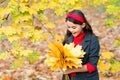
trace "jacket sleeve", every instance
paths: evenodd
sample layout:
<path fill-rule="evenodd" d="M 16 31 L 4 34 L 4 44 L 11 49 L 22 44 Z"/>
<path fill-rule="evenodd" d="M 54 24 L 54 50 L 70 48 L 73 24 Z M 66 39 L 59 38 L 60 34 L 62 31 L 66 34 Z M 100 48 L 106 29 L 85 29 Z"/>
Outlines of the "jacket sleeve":
<path fill-rule="evenodd" d="M 91 73 L 95 71 L 96 69 L 93 65 L 88 62 L 86 65 L 87 67 L 88 72 Z"/>
<path fill-rule="evenodd" d="M 92 36 L 90 45 L 90 49 L 88 63 L 86 64 L 87 66 L 89 74 L 90 73 L 95 71 L 97 67 L 97 64 L 99 59 L 99 55 L 100 47 L 98 39 L 94 36 Z M 92 69 L 94 70 L 89 70 Z M 91 69 L 90 67 L 91 65 Z M 89 66 L 89 64 L 90 64 L 90 65 Z"/>

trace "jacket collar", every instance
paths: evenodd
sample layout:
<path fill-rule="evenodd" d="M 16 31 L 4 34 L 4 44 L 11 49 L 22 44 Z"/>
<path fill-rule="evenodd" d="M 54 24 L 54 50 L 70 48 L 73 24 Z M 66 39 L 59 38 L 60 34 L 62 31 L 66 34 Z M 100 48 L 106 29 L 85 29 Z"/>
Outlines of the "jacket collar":
<path fill-rule="evenodd" d="M 82 48 L 85 50 L 89 43 L 91 36 L 91 34 L 86 34 L 84 39 L 83 40 L 82 44 Z M 73 42 L 73 36 L 71 35 L 68 39 L 68 44 Z"/>

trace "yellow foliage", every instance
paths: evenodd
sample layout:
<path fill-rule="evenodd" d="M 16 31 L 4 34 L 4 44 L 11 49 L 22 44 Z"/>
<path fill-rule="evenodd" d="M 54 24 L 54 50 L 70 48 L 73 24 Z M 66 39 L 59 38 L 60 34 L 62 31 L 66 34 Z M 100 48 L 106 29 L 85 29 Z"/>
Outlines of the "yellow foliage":
<path fill-rule="evenodd" d="M 18 16 L 17 17 L 15 21 L 15 24 L 18 24 L 19 22 L 28 21 L 33 18 L 29 15 L 24 16 L 26 15 L 22 16 L 24 15 L 20 15 Z"/>
<path fill-rule="evenodd" d="M 10 42 L 17 41 L 18 41 L 22 38 L 18 35 L 21 33 L 21 29 L 14 27 L 9 26 L 5 26 L 1 28 L 0 29 L 0 34 L 3 33 L 5 34 Z"/>
<path fill-rule="evenodd" d="M 110 14 L 119 15 L 120 11 L 120 7 L 119 6 L 111 5 L 107 5 L 106 8 L 107 6 L 106 12 Z"/>
<path fill-rule="evenodd" d="M 55 34 L 54 37 L 55 40 L 58 41 L 62 41 L 64 38 L 64 36 L 61 36 L 57 34 Z"/>
<path fill-rule="evenodd" d="M 26 10 L 27 12 L 29 8 L 21 4 L 19 9 L 20 11 L 20 12 L 24 13 Z"/>
<path fill-rule="evenodd" d="M 0 18 L 2 18 L 3 20 L 4 14 L 5 16 L 4 10 L 5 9 L 0 7 Z"/>
<path fill-rule="evenodd" d="M 52 28 L 51 29 L 56 27 L 54 23 L 50 22 L 47 22 L 46 25 L 48 28 Z"/>
<path fill-rule="evenodd" d="M 41 10 L 41 5 L 40 7 L 41 4 L 37 2 L 38 3 L 34 2 L 34 4 L 33 2 L 29 9 L 31 9 L 32 10 L 33 9 L 37 14 L 37 11 Z"/>
<path fill-rule="evenodd" d="M 114 55 L 112 52 L 105 52 L 103 53 L 102 54 L 102 58 L 109 59 L 110 59 L 115 56 Z"/>
<path fill-rule="evenodd" d="M 30 0 L 19 0 L 22 2 L 28 2 Z"/>
<path fill-rule="evenodd" d="M 112 59 L 110 60 L 111 66 L 110 71 L 113 73 L 120 72 L 120 62 L 114 59 Z"/>
<path fill-rule="evenodd" d="M 65 9 L 64 9 L 60 7 L 59 8 L 55 10 L 56 15 L 61 16 L 64 14 L 65 14 Z"/>
<path fill-rule="evenodd" d="M 25 56 L 25 57 L 29 55 L 29 53 L 32 53 L 34 51 L 30 50 L 22 50 L 20 54 L 21 56 Z"/>
<path fill-rule="evenodd" d="M 40 20 L 38 21 L 42 21 L 47 22 L 48 21 L 48 17 L 47 17 L 44 15 L 40 15 L 38 19 Z"/>
<path fill-rule="evenodd" d="M 113 45 L 115 46 L 113 47 L 117 47 L 120 46 L 120 40 L 115 39 Z"/>
<path fill-rule="evenodd" d="M 18 0 L 12 0 L 10 1 L 17 2 L 18 2 Z"/>
<path fill-rule="evenodd" d="M 106 65 L 103 61 L 99 60 L 98 65 L 99 65 L 99 69 L 101 72 L 105 72 L 109 70 L 111 66 L 111 64 L 110 63 L 106 63 Z"/>
<path fill-rule="evenodd" d="M 6 52 L 2 53 L 0 53 L 0 59 L 5 60 L 9 58 L 10 57 L 10 53 Z"/>
<path fill-rule="evenodd" d="M 49 7 L 47 8 L 55 9 L 59 4 L 53 1 L 50 1 L 47 6 Z"/>
<path fill-rule="evenodd" d="M 92 5 L 97 6 L 101 4 L 103 4 L 109 0 L 98 0 L 100 1 L 96 0 L 93 0 L 91 1 Z"/>
<path fill-rule="evenodd" d="M 66 0 L 55 0 L 60 3 L 61 3 L 61 4 L 66 2 Z"/>
<path fill-rule="evenodd" d="M 25 50 L 24 47 L 23 47 L 19 45 L 18 45 L 11 50 L 13 55 L 16 57 L 25 57 L 29 55 L 29 53 L 34 52 L 31 50 Z"/>
<path fill-rule="evenodd" d="M 68 49 L 66 45 L 65 48 L 61 43 L 55 42 L 52 43 L 51 42 L 48 46 L 50 50 L 47 55 L 47 60 L 46 58 L 45 62 L 49 67 L 50 65 L 51 70 L 55 70 L 59 69 L 66 70 L 68 68 L 72 68 L 73 67 L 77 68 L 82 66 L 82 64 L 80 63 L 82 63 L 81 59 L 77 58 L 79 57 L 73 56 L 73 55 L 69 49 L 69 47 L 72 45 L 68 46 Z"/>
<path fill-rule="evenodd" d="M 0 7 L 0 17 L 5 17 L 3 16 L 11 12 L 11 9 L 9 8 L 5 8 L 5 9 Z"/>
<path fill-rule="evenodd" d="M 75 4 L 75 6 L 70 10 L 78 9 L 78 10 L 82 9 L 82 5 L 79 4 L 81 3 L 79 3 Z M 87 6 L 86 4 L 85 6 Z"/>
<path fill-rule="evenodd" d="M 6 36 L 12 35 L 17 33 L 17 29 L 14 28 L 10 26 L 5 26 L 7 27 L 2 27 L 1 30 Z"/>
<path fill-rule="evenodd" d="M 21 33 L 21 38 L 24 37 L 24 38 L 28 38 L 32 36 L 32 33 L 28 32 L 23 32 L 25 33 Z"/>
<path fill-rule="evenodd" d="M 68 44 L 66 44 L 65 47 L 69 49 L 73 56 L 80 58 L 84 57 L 85 52 L 82 50 L 82 46 L 78 45 L 74 48 L 74 44 L 72 43 Z"/>
<path fill-rule="evenodd" d="M 21 46 L 19 45 L 17 46 L 12 49 L 11 48 L 12 53 L 16 58 L 17 54 L 21 54 L 20 53 L 24 48 Z"/>
<path fill-rule="evenodd" d="M 41 2 L 45 3 L 49 2 L 49 0 L 41 0 Z"/>
<path fill-rule="evenodd" d="M 120 72 L 120 64 L 112 64 L 111 69 L 112 74 L 113 73 Z"/>
<path fill-rule="evenodd" d="M 102 54 L 98 63 L 98 65 L 100 72 L 104 72 L 104 73 L 109 71 L 114 74 L 114 73 L 119 72 L 120 72 L 120 67 L 119 69 L 120 65 L 120 62 L 116 60 L 112 57 L 114 57 L 114 54 L 111 52 L 106 52 L 102 53 Z"/>
<path fill-rule="evenodd" d="M 34 32 L 32 34 L 31 40 L 34 42 L 39 42 L 47 40 L 49 38 L 49 34 L 43 32 L 43 30 L 34 30 Z M 29 34 L 30 34 L 30 33 L 29 32 Z"/>
<path fill-rule="evenodd" d="M 10 67 L 11 68 L 15 69 L 23 67 L 24 63 L 25 62 L 21 59 L 17 59 L 19 60 L 14 60 Z"/>
<path fill-rule="evenodd" d="M 69 0 L 68 0 L 67 4 L 75 5 L 74 4 L 76 3 L 74 2 L 79 0 Z"/>
<path fill-rule="evenodd" d="M 16 41 L 20 41 L 21 38 L 18 36 L 7 36 L 9 41 L 11 42 Z"/>
<path fill-rule="evenodd" d="M 41 0 L 38 4 L 38 6 L 36 6 L 40 9 L 38 10 L 45 10 L 48 6 L 47 2 L 43 2 L 46 0 Z"/>
<path fill-rule="evenodd" d="M 22 38 L 25 37 L 23 38 L 28 38 L 32 36 L 34 31 L 34 27 L 32 26 L 23 26 L 23 32 L 21 32 L 20 37 Z"/>

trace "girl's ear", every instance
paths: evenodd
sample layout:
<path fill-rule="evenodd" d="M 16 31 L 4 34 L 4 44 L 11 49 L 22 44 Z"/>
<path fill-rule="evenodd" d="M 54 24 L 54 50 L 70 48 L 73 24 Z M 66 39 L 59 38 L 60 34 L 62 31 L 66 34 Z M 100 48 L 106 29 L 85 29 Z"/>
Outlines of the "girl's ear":
<path fill-rule="evenodd" d="M 85 23 L 83 23 L 82 26 L 83 29 L 85 27 Z"/>

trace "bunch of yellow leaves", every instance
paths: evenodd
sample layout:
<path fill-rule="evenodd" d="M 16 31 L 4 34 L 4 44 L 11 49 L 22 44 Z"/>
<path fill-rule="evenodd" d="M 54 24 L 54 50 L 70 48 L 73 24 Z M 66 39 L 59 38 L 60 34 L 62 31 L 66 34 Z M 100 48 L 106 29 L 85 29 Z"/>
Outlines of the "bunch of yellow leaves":
<path fill-rule="evenodd" d="M 47 57 L 45 61 L 48 66 L 50 66 L 51 70 L 55 70 L 59 69 L 66 70 L 68 68 L 76 67 L 74 68 L 82 67 L 82 63 L 81 65 L 82 61 L 81 59 L 85 53 L 82 49 L 83 48 L 79 45 L 75 47 L 74 48 L 74 44 L 73 43 L 69 44 L 66 44 L 64 47 L 61 43 L 55 42 L 52 43 L 51 42 L 48 46 L 50 50 L 47 55 Z"/>
<path fill-rule="evenodd" d="M 75 47 L 74 48 L 74 43 L 69 43 L 71 44 L 65 44 L 65 46 L 64 47 L 70 50 L 71 54 L 76 57 L 81 58 L 83 58 L 85 53 L 82 49 L 82 46 L 78 45 Z"/>

